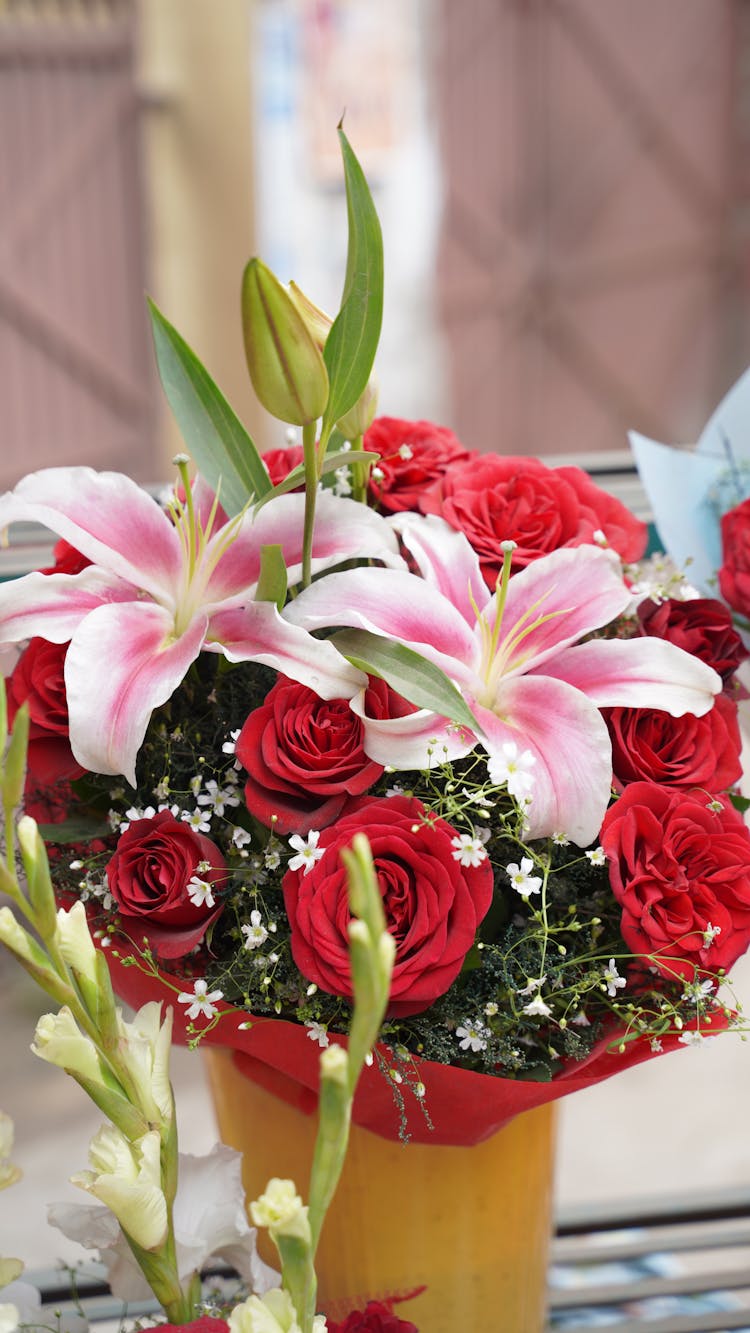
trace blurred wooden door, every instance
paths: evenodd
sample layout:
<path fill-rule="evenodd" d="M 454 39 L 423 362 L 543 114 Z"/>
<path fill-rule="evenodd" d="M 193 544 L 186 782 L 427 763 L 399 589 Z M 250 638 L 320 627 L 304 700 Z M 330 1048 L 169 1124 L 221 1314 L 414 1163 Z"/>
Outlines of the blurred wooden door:
<path fill-rule="evenodd" d="M 488 451 L 550 454 L 623 449 L 627 426 L 664 439 L 694 439 L 711 408 L 750 360 L 748 265 L 750 182 L 750 6 L 746 0 L 471 0 L 440 0 L 435 98 L 443 151 L 445 202 L 439 269 L 439 294 L 453 378 L 453 424 L 467 444 Z"/>
<path fill-rule="evenodd" d="M 141 480 L 153 480 L 153 387 L 144 299 L 143 211 L 138 139 L 138 107 L 134 69 L 134 11 L 130 0 L 0 0 L 0 487 L 6 487 L 31 468 L 74 462 L 121 468 Z"/>

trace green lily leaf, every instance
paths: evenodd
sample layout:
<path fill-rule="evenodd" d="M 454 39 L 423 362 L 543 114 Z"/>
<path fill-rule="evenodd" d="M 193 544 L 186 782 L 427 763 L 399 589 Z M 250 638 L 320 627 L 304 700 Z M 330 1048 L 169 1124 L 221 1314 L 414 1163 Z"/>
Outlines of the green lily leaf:
<path fill-rule="evenodd" d="M 336 632 L 330 640 L 340 653 L 355 666 L 368 673 L 381 677 L 399 693 L 418 707 L 428 709 L 468 729 L 475 735 L 483 735 L 482 730 L 459 691 L 444 672 L 412 649 L 365 630 L 347 629 Z"/>
<path fill-rule="evenodd" d="M 380 458 L 380 454 L 371 451 L 357 450 L 343 450 L 333 453 L 326 453 L 320 476 L 329 474 L 345 464 L 365 462 L 374 464 Z M 301 463 L 296 467 L 261 500 L 256 507 L 256 512 L 271 499 L 294 490 L 298 487 L 304 485 L 305 478 L 304 467 Z"/>
<path fill-rule="evenodd" d="M 281 545 L 277 544 L 269 544 L 261 546 L 261 568 L 255 596 L 255 601 L 267 601 L 274 602 L 280 612 L 285 604 L 288 585 L 288 576 Z"/>
<path fill-rule="evenodd" d="M 186 342 L 150 299 L 149 304 L 158 369 L 164 391 L 189 451 L 203 477 L 215 491 L 220 485 L 220 503 L 230 517 L 240 513 L 250 498 L 264 496 L 271 488 L 271 483 L 256 446 L 206 369 Z"/>
<path fill-rule="evenodd" d="M 320 433 L 325 438 L 333 425 L 353 407 L 366 387 L 373 364 L 381 330 L 383 303 L 383 250 L 380 224 L 364 173 L 342 129 L 339 127 L 346 186 L 349 238 L 345 279 L 341 308 L 332 326 L 325 345 L 324 356 L 330 383 L 329 396 Z"/>

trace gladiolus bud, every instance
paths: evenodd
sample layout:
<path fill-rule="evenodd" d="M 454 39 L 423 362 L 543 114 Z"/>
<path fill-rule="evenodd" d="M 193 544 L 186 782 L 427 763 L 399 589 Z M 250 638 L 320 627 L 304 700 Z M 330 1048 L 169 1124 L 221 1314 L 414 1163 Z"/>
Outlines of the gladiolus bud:
<path fill-rule="evenodd" d="M 56 905 L 45 845 L 39 833 L 36 822 L 30 816 L 24 816 L 18 821 L 17 833 L 28 889 L 28 895 L 34 914 L 34 924 L 42 939 L 47 943 L 56 933 Z"/>
<path fill-rule="evenodd" d="M 263 1196 L 250 1204 L 251 1217 L 256 1226 L 267 1227 L 273 1239 L 282 1236 L 290 1236 L 307 1242 L 311 1241 L 308 1219 L 308 1208 L 304 1206 L 293 1181 L 284 1179 L 273 1178 L 269 1181 Z"/>
<path fill-rule="evenodd" d="M 242 315 L 246 358 L 253 386 L 260 401 L 272 415 L 283 421 L 300 426 L 312 423 L 322 416 L 328 400 L 329 386 L 328 375 L 321 351 L 288 291 L 262 261 L 256 258 L 249 262 L 243 275 L 242 292 Z"/>
<path fill-rule="evenodd" d="M 261 1297 L 254 1295 L 235 1307 L 228 1319 L 230 1333 L 302 1333 L 292 1300 L 287 1291 L 280 1289 L 273 1289 Z M 312 1333 L 324 1333 L 327 1327 L 325 1317 L 320 1314 L 313 1317 Z"/>

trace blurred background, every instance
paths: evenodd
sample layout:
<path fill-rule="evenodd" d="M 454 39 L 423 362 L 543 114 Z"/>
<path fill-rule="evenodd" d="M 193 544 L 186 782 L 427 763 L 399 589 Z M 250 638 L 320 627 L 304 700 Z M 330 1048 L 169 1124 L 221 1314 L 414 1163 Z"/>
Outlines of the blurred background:
<path fill-rule="evenodd" d="M 337 309 L 344 272 L 346 215 L 335 128 L 341 117 L 371 183 L 384 228 L 387 282 L 384 333 L 378 361 L 382 414 L 442 421 L 472 448 L 624 468 L 628 426 L 665 440 L 690 441 L 750 359 L 750 4 L 745 0 L 462 0 L 0 0 L 0 490 L 31 469 L 61 462 L 118 468 L 149 484 L 162 481 L 179 443 L 160 400 L 143 301 L 147 290 L 197 351 L 263 449 L 285 441 L 252 401 L 239 326 L 239 279 L 248 256 L 259 252 L 284 281 L 293 276 L 319 305 Z M 732 1037 L 653 1062 L 561 1105 L 560 1205 L 750 1184 L 750 1047 Z M 23 1184 L 0 1196 L 0 1254 L 19 1254 L 34 1268 L 71 1252 L 43 1223 L 43 1203 L 74 1195 L 66 1176 L 85 1165 L 86 1145 L 99 1120 L 75 1085 L 28 1054 L 36 1015 L 45 1007 L 19 973 L 0 957 L 0 1105 L 15 1117 Z M 178 1052 L 176 1075 L 184 1144 L 195 1150 L 209 1147 L 215 1130 L 198 1058 Z M 750 968 L 736 970 L 739 993 L 750 994 Z"/>

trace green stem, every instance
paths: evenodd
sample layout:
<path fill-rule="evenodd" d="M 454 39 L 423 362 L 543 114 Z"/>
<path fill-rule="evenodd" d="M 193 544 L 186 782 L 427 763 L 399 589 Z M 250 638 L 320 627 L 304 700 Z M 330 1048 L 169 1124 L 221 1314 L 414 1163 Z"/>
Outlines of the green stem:
<path fill-rule="evenodd" d="M 316 452 L 316 421 L 303 425 L 303 458 L 305 474 L 305 503 L 303 537 L 302 572 L 303 587 L 309 587 L 311 580 L 311 569 L 312 551 L 318 484 L 318 462 Z"/>
<path fill-rule="evenodd" d="M 352 482 L 352 498 L 362 504 L 367 504 L 367 488 L 370 469 L 370 464 L 365 462 L 351 464 Z M 363 436 L 361 435 L 351 442 L 354 451 L 360 451 L 364 448 Z"/>

